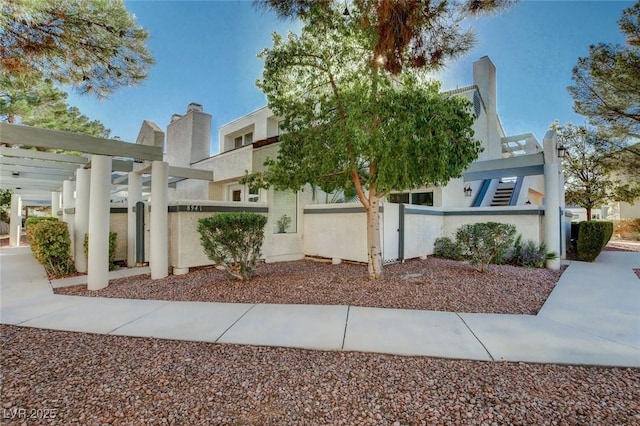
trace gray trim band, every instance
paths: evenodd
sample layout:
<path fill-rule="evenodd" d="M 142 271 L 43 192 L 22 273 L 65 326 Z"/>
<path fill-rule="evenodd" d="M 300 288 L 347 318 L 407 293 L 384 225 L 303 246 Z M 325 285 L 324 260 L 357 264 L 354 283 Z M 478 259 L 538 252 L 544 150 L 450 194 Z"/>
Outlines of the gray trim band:
<path fill-rule="evenodd" d="M 495 210 L 489 211 L 485 210 L 481 211 L 443 211 L 421 210 L 406 208 L 405 210 L 405 214 L 410 215 L 420 215 L 443 216 L 486 216 L 509 215 L 521 215 L 544 216 L 544 210 Z"/>
<path fill-rule="evenodd" d="M 251 207 L 237 206 L 239 207 L 231 206 L 214 206 L 192 205 L 181 205 L 177 206 L 168 206 L 168 212 L 171 213 L 181 212 L 198 213 L 204 212 L 205 213 L 237 212 L 269 213 L 267 212 L 269 211 L 268 207 Z"/>

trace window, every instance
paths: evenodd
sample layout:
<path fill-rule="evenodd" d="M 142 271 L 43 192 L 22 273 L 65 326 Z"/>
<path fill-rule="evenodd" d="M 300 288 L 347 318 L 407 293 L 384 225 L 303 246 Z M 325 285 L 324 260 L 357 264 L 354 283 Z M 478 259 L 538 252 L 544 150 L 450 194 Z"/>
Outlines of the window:
<path fill-rule="evenodd" d="M 394 203 L 399 203 L 408 204 L 409 202 L 409 193 L 402 193 L 398 194 L 389 194 L 389 202 Z"/>
<path fill-rule="evenodd" d="M 254 133 L 250 132 L 249 133 L 239 136 L 235 137 L 234 140 L 234 148 L 239 148 L 243 146 L 252 144 L 253 142 L 253 134 Z"/>
<path fill-rule="evenodd" d="M 428 206 L 434 206 L 433 197 L 433 191 L 426 192 L 418 192 L 402 193 L 388 194 L 388 201 L 392 203 L 397 203 L 417 205 Z"/>
<path fill-rule="evenodd" d="M 424 192 L 412 193 L 411 196 L 411 204 L 416 205 L 429 206 L 433 206 L 433 192 L 429 191 L 431 192 Z"/>
<path fill-rule="evenodd" d="M 259 189 L 255 188 L 249 188 L 248 195 L 248 201 L 251 202 L 258 202 L 259 200 Z"/>
<path fill-rule="evenodd" d="M 232 193 L 232 201 L 236 202 L 240 202 L 241 201 L 242 191 L 240 190 L 233 190 Z"/>

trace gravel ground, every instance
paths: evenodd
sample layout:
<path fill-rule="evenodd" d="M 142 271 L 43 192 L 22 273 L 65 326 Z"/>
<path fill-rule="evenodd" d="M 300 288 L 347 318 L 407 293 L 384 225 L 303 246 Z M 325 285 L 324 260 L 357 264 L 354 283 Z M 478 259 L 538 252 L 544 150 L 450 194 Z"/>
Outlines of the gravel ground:
<path fill-rule="evenodd" d="M 478 425 L 532 424 L 539 425 L 640 425 L 640 369 L 607 368 L 467 361 L 343 352 L 329 352 L 158 340 L 54 331 L 0 325 L 2 365 L 1 370 L 2 385 L 1 396 L 4 423 L 20 424 L 26 415 L 34 418 L 27 424 L 202 425 L 210 424 L 383 425 L 445 424 Z M 42 419 L 47 415 L 56 419 Z"/>
<path fill-rule="evenodd" d="M 142 299 L 220 302 L 345 305 L 462 312 L 521 314 L 536 314 L 556 284 L 562 272 L 545 269 L 526 268 L 492 264 L 487 272 L 480 273 L 467 263 L 429 257 L 427 260 L 412 260 L 405 263 L 385 267 L 385 279 L 379 282 L 368 281 L 366 266 L 346 263 L 334 265 L 312 261 L 283 262 L 259 265 L 256 276 L 248 282 L 230 279 L 225 272 L 211 267 L 195 270 L 186 275 L 168 277 L 164 279 L 152 281 L 148 275 L 112 280 L 107 288 L 96 291 L 87 291 L 86 285 L 55 289 L 56 294 Z"/>

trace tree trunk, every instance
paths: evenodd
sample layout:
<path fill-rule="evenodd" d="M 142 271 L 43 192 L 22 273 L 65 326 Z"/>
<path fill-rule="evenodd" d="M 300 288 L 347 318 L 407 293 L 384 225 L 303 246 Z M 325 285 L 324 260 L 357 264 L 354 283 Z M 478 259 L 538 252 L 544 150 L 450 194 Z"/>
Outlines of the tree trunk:
<path fill-rule="evenodd" d="M 370 193 L 369 204 L 366 209 L 367 215 L 367 235 L 368 257 L 368 266 L 369 278 L 372 280 L 377 280 L 383 278 L 383 262 L 380 233 L 380 224 L 379 207 L 380 201 L 378 197 Z"/>
<path fill-rule="evenodd" d="M 587 221 L 591 221 L 591 208 L 586 208 Z"/>

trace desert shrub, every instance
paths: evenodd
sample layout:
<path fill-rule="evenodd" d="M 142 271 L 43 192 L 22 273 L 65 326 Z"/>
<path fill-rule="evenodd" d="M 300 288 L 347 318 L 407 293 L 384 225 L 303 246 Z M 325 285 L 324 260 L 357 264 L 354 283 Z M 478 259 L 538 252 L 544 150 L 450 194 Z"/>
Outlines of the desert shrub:
<path fill-rule="evenodd" d="M 462 260 L 462 252 L 461 248 L 459 244 L 448 237 L 440 237 L 435 240 L 434 245 L 434 256 L 441 258 L 457 260 Z"/>
<path fill-rule="evenodd" d="M 618 220 L 614 221 L 614 233 L 617 239 L 633 240 L 640 240 L 640 218 L 633 219 L 628 219 Z"/>
<path fill-rule="evenodd" d="M 264 235 L 264 227 L 267 221 L 266 217 L 258 214 L 257 213 L 220 213 L 210 217 L 199 219 L 198 230 L 201 236 L 201 242 L 205 253 L 209 259 L 219 266 L 224 266 L 230 275 L 242 280 L 251 278 L 255 271 L 255 267 L 259 258 Z"/>
<path fill-rule="evenodd" d="M 30 245 L 35 258 L 43 265 L 49 275 L 58 276 L 63 276 L 75 271 L 71 255 L 71 243 L 69 233 L 66 222 L 54 221 L 41 221 L 30 226 Z"/>
<path fill-rule="evenodd" d="M 30 229 L 34 225 L 42 222 L 49 221 L 58 221 L 58 217 L 46 216 L 31 216 L 33 217 L 28 217 L 25 221 L 25 234 L 26 232 L 28 238 L 30 239 Z"/>
<path fill-rule="evenodd" d="M 508 249 L 513 245 L 516 232 L 516 229 L 514 225 L 491 222 L 468 224 L 459 227 L 456 233 L 456 241 L 461 246 L 463 258 L 470 261 L 480 272 L 484 272 L 490 263 L 503 259 Z"/>
<path fill-rule="evenodd" d="M 591 221 L 584 221 L 580 223 L 577 245 L 577 256 L 578 260 L 592 262 L 596 259 L 609 240 L 613 232 L 613 222 Z"/>
<path fill-rule="evenodd" d="M 115 259 L 117 244 L 117 233 L 113 232 L 109 232 L 109 245 L 108 249 L 109 263 L 109 271 L 117 270 L 119 267 L 115 263 Z M 89 246 L 89 238 L 88 234 L 84 234 L 84 252 L 86 257 L 88 258 Z"/>
<path fill-rule="evenodd" d="M 549 252 L 544 241 L 538 245 L 534 241 L 528 240 L 527 242 L 521 245 L 519 252 L 517 265 L 522 266 L 540 268 L 544 267 L 547 260 L 552 260 L 558 257 L 555 252 Z"/>
<path fill-rule="evenodd" d="M 544 267 L 547 260 L 557 259 L 558 255 L 554 252 L 549 252 L 545 242 L 543 242 L 538 245 L 535 241 L 529 240 L 523 243 L 521 234 L 518 234 L 512 247 L 507 252 L 505 255 L 505 263 L 511 264 L 517 266 L 533 267 L 540 268 Z"/>

